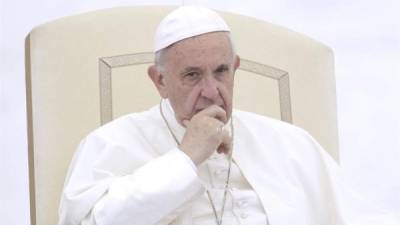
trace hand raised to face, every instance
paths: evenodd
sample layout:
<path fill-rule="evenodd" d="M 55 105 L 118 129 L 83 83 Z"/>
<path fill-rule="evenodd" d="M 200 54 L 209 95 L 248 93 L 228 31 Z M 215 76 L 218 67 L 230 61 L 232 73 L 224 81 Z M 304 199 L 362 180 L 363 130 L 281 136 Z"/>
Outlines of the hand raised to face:
<path fill-rule="evenodd" d="M 212 105 L 195 114 L 190 120 L 183 120 L 184 125 L 187 129 L 179 148 L 189 156 L 196 165 L 200 164 L 208 158 L 216 149 L 218 153 L 229 153 L 232 141 L 228 131 L 224 130 L 223 127 L 228 120 L 226 112 L 220 107 L 216 105 Z"/>

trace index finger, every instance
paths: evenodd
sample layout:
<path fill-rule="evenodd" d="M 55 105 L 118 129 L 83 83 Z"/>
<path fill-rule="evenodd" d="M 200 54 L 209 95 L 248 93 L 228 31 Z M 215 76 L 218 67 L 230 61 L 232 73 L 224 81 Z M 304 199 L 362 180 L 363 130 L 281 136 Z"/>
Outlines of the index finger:
<path fill-rule="evenodd" d="M 199 112 L 198 115 L 203 115 L 215 118 L 224 123 L 228 122 L 227 121 L 227 114 L 225 110 L 221 107 L 217 105 L 212 105 L 208 107 Z"/>

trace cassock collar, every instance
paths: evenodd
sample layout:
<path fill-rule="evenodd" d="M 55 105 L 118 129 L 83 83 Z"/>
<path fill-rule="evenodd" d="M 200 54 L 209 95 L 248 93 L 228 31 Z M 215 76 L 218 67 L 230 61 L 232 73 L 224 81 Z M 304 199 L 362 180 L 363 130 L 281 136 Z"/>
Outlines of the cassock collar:
<path fill-rule="evenodd" d="M 162 99 L 160 107 L 162 107 L 162 110 L 167 121 L 172 131 L 180 143 L 186 130 L 186 128 L 182 126 L 182 125 L 178 123 L 176 117 L 175 118 L 175 113 L 170 103 L 169 99 Z"/>

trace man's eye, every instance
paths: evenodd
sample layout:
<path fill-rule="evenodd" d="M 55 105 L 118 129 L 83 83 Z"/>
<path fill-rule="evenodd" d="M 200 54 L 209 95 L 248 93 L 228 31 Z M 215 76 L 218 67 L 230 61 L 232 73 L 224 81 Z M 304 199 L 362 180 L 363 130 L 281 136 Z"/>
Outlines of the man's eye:
<path fill-rule="evenodd" d="M 186 73 L 185 76 L 185 77 L 190 78 L 194 78 L 198 76 L 199 74 L 196 72 L 188 72 L 190 73 Z"/>
<path fill-rule="evenodd" d="M 194 85 L 201 79 L 200 73 L 198 72 L 192 71 L 194 72 L 189 72 L 184 74 L 183 79 L 184 84 L 187 85 L 193 86 Z"/>
<path fill-rule="evenodd" d="M 218 73 L 222 73 L 229 70 L 228 69 L 227 67 L 222 67 L 220 68 L 219 68 L 215 71 Z"/>

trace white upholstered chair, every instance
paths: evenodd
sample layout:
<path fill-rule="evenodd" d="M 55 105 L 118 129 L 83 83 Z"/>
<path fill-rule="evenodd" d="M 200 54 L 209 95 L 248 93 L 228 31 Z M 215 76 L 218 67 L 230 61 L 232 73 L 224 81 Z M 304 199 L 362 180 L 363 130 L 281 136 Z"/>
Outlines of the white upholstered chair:
<path fill-rule="evenodd" d="M 57 210 L 66 172 L 74 151 L 81 139 L 93 129 L 123 114 L 143 110 L 158 103 L 160 99 L 146 73 L 147 66 L 153 62 L 152 46 L 154 32 L 158 23 L 174 7 L 146 6 L 109 9 L 63 18 L 34 28 L 26 38 L 26 65 L 29 153 L 31 212 L 31 225 L 54 225 L 58 219 Z M 235 107 L 284 120 L 304 128 L 311 133 L 334 158 L 338 160 L 338 151 L 333 54 L 329 48 L 305 36 L 272 24 L 243 16 L 226 13 L 221 13 L 231 28 L 237 52 L 241 57 L 241 66 L 235 78 Z"/>

